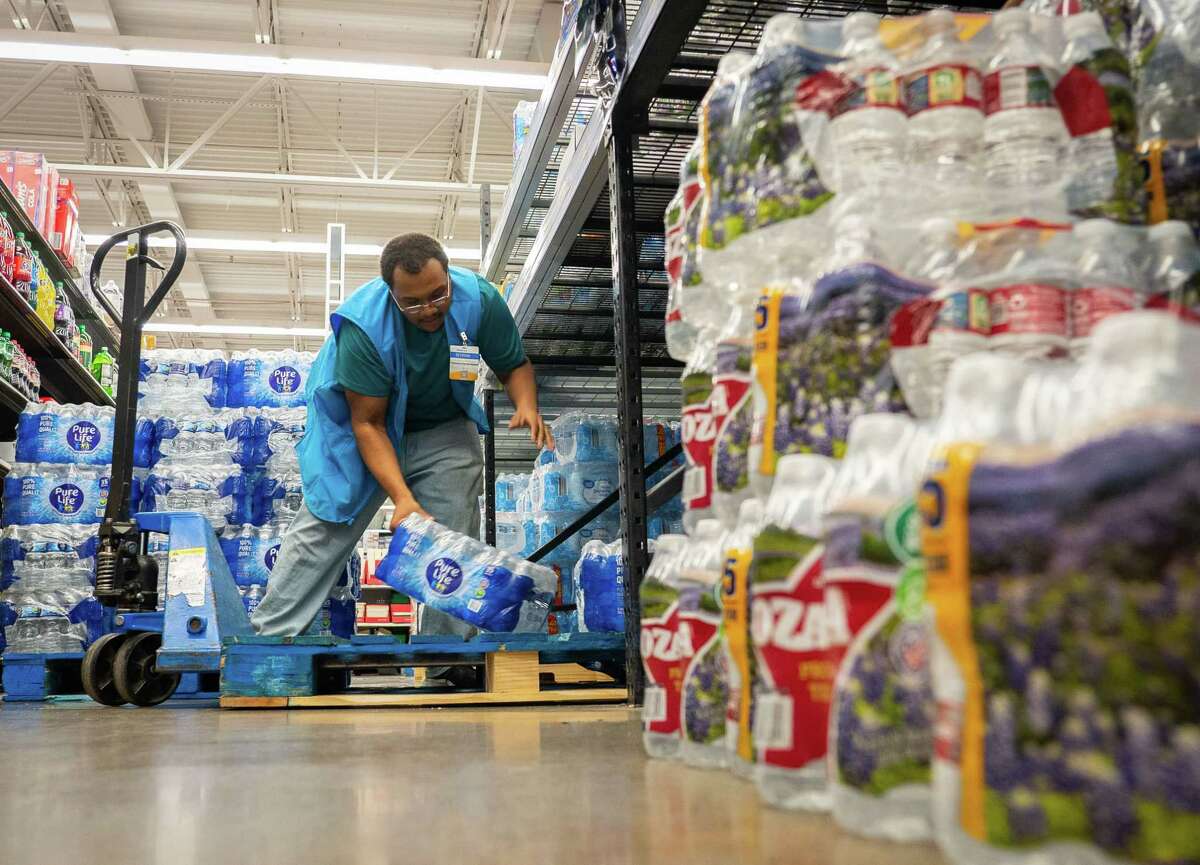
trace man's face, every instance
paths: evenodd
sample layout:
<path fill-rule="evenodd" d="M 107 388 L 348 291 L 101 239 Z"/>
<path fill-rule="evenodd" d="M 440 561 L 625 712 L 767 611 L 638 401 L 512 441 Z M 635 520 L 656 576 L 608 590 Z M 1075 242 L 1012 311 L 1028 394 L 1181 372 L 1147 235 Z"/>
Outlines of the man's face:
<path fill-rule="evenodd" d="M 451 286 L 448 273 L 436 259 L 430 259 L 418 274 L 407 273 L 401 266 L 395 269 L 392 281 L 392 296 L 403 315 L 418 328 L 429 333 L 436 332 L 442 327 L 450 301 Z"/>

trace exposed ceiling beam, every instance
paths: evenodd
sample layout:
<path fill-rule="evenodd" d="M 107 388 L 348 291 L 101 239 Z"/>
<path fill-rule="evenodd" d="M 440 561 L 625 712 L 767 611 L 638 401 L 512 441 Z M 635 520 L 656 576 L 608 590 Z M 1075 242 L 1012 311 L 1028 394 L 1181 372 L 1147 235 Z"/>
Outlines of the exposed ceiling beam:
<path fill-rule="evenodd" d="M 341 49 L 327 49 L 274 45 L 245 45 L 225 42 L 80 33 L 13 30 L 0 32 L 0 60 L 105 65 L 244 75 L 263 75 L 392 83 L 459 88 L 485 87 L 510 90 L 541 91 L 547 82 L 548 65 L 540 63 L 401 53 L 380 53 Z"/>
<path fill-rule="evenodd" d="M 304 254 L 326 254 L 326 241 L 324 237 L 302 236 L 291 233 L 243 232 L 234 233 L 204 232 L 188 237 L 189 248 L 196 251 L 263 252 L 288 252 Z M 379 257 L 384 243 L 364 242 L 350 242 L 345 245 L 346 255 L 353 256 Z M 450 259 L 477 261 L 480 254 L 479 247 L 457 247 L 449 246 L 444 248 Z M 151 238 L 151 245 L 157 247 L 174 247 L 174 240 L 163 235 Z M 84 234 L 85 242 L 90 245 L 97 245 L 107 237 L 101 234 Z"/>
<path fill-rule="evenodd" d="M 95 105 L 106 114 L 120 135 L 124 135 L 147 163 L 154 166 L 160 158 L 165 161 L 166 151 L 148 142 L 155 136 L 153 126 L 140 99 L 110 99 L 101 97 L 99 92 L 138 95 L 138 84 L 130 69 L 117 66 L 95 65 L 88 68 L 91 77 L 80 74 L 79 79 L 90 94 Z M 70 18 L 62 23 L 80 34 L 102 37 L 119 37 L 115 16 L 108 0 L 74 0 L 69 10 Z M 193 318 L 202 321 L 213 318 L 211 297 L 199 264 L 194 260 L 186 264 L 174 293 L 176 298 L 182 298 Z M 148 180 L 139 184 L 137 190 L 151 218 L 173 220 L 187 232 L 187 226 L 169 183 Z"/>
<path fill-rule="evenodd" d="M 468 193 L 479 194 L 481 184 L 446 180 L 390 180 L 354 177 L 263 172 L 159 168 L 119 165 L 57 164 L 58 171 L 71 175 L 112 177 L 135 180 L 153 179 L 295 186 L 324 187 L 342 187 L 346 189 L 380 189 L 410 192 L 425 192 L 434 195 Z M 493 184 L 492 192 L 503 192 L 506 186 Z"/>

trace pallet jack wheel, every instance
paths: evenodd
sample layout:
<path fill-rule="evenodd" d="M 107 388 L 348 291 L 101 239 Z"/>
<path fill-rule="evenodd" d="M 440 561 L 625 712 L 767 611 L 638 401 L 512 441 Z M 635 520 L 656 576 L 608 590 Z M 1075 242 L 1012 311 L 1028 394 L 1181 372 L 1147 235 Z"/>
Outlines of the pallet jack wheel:
<path fill-rule="evenodd" d="M 130 635 L 117 651 L 113 666 L 113 675 L 116 688 L 123 699 L 138 706 L 147 707 L 160 704 L 172 696 L 179 684 L 181 677 L 180 673 L 159 673 L 156 668 L 156 655 L 162 641 L 162 634 L 155 632 L 142 632 Z"/>
<path fill-rule="evenodd" d="M 122 706 L 127 700 L 119 692 L 115 683 L 114 670 L 115 658 L 127 634 L 121 633 L 103 635 L 90 646 L 84 656 L 81 667 L 81 678 L 85 693 L 97 703 L 110 706 Z"/>

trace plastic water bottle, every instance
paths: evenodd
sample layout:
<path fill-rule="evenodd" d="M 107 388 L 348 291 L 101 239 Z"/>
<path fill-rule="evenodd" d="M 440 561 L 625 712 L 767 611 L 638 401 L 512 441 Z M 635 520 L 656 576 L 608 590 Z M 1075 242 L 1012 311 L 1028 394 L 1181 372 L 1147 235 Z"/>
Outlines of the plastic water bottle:
<path fill-rule="evenodd" d="M 1189 225 L 1185 222 L 1172 220 L 1151 226 L 1148 231 L 1148 239 L 1152 249 L 1152 273 L 1150 282 L 1154 296 L 1151 305 L 1157 307 L 1192 308 L 1192 312 L 1200 313 L 1200 261 L 1200 250 Z"/>
<path fill-rule="evenodd" d="M 13 367 L 14 353 L 13 344 L 9 332 L 0 332 L 0 379 L 11 384 L 14 380 Z"/>
<path fill-rule="evenodd" d="M 93 346 L 91 338 L 87 332 L 85 326 L 81 324 L 79 327 L 78 344 L 79 348 L 79 358 L 84 367 L 90 370 L 93 356 Z"/>
<path fill-rule="evenodd" d="M 854 91 L 836 106 L 832 113 L 830 128 L 837 156 L 837 189 L 842 192 L 873 181 L 891 182 L 899 177 L 904 160 L 907 124 L 902 98 L 903 86 L 899 65 L 895 57 L 885 49 L 879 37 L 879 17 L 871 13 L 857 12 L 846 17 L 843 26 L 843 53 L 848 59 L 848 72 L 854 80 Z"/>
<path fill-rule="evenodd" d="M 0 211 L 0 274 L 13 283 L 15 257 L 15 235 L 8 217 L 7 211 Z"/>
<path fill-rule="evenodd" d="M 905 80 L 905 105 L 909 116 L 908 131 L 909 161 L 933 181 L 949 184 L 956 181 L 971 180 L 976 170 L 981 147 L 983 127 L 983 86 L 977 59 L 973 50 L 958 39 L 956 16 L 948 9 L 933 9 L 925 17 L 926 42 L 914 57 Z"/>
<path fill-rule="evenodd" d="M 37 316 L 46 326 L 48 330 L 53 331 L 55 312 L 58 304 L 57 293 L 55 287 L 39 257 L 35 254 L 35 264 L 37 272 L 36 311 Z"/>
<path fill-rule="evenodd" d="M 1029 12 L 1022 7 L 1000 10 L 992 19 L 1000 44 L 988 64 L 984 85 L 984 140 L 986 156 L 985 172 L 989 182 L 997 187 L 1045 194 L 1047 185 L 1056 183 L 1062 176 L 1062 153 L 1067 134 L 1046 71 L 1053 63 L 1042 55 L 1031 31 Z"/>
<path fill-rule="evenodd" d="M 34 281 L 33 254 L 23 232 L 17 232 L 15 238 L 14 268 L 13 279 L 15 288 L 31 307 L 36 305 L 36 293 Z"/>
<path fill-rule="evenodd" d="M 253 614 L 265 594 L 265 589 L 260 585 L 256 583 L 246 588 L 242 591 L 242 596 L 243 604 L 248 615 Z"/>
<path fill-rule="evenodd" d="M 1095 12 L 1081 12 L 1061 19 L 1067 43 L 1061 65 L 1067 70 L 1056 90 L 1062 101 L 1063 117 L 1071 136 L 1067 144 L 1067 204 L 1072 213 L 1078 215 L 1105 215 L 1129 221 L 1140 221 L 1145 196 L 1137 154 L 1136 119 L 1127 107 L 1133 105 L 1134 95 L 1128 58 L 1114 47 L 1100 15 Z M 1094 110 L 1099 97 L 1103 98 L 1109 110 L 1105 114 Z"/>
<path fill-rule="evenodd" d="M 1080 286 L 1071 293 L 1072 304 L 1070 311 L 1071 337 L 1071 353 L 1076 356 L 1081 356 L 1090 342 L 1091 333 L 1099 322 L 1112 315 L 1132 310 L 1142 305 L 1144 292 L 1142 276 L 1132 262 L 1138 257 L 1138 237 L 1135 230 L 1105 219 L 1084 220 L 1075 226 L 1074 233 L 1082 248 L 1079 263 Z"/>

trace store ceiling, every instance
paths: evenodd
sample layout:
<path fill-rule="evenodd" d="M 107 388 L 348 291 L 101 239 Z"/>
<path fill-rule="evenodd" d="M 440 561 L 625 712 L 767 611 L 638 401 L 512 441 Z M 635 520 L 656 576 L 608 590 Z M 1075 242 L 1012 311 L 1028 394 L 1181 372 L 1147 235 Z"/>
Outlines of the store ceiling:
<path fill-rule="evenodd" d="M 254 72 L 177 70 L 159 67 L 64 63 L 49 71 L 42 62 L 0 61 L 0 145 L 44 153 L 55 164 L 101 166 L 75 172 L 85 234 L 106 236 L 118 225 L 165 218 L 179 222 L 191 237 L 324 241 L 328 222 L 345 223 L 348 243 L 381 245 L 396 234 L 423 230 L 468 253 L 454 262 L 477 268 L 480 243 L 480 194 L 472 189 L 455 194 L 414 189 L 351 187 L 362 178 L 492 184 L 492 210 L 499 211 L 513 167 L 512 113 L 518 101 L 538 99 L 530 90 L 363 81 L 305 76 L 262 81 Z M 144 39 L 202 41 L 215 53 L 280 51 L 295 55 L 351 51 L 364 60 L 404 63 L 405 55 L 425 55 L 483 65 L 533 64 L 547 72 L 560 30 L 562 0 L 29 0 L 0 0 L 0 40 L 67 40 L 115 46 L 145 45 Z M 325 254 L 192 249 L 189 264 L 158 321 L 321 328 L 325 310 Z M 565 370 L 539 367 L 549 418 L 572 408 L 615 413 L 611 367 Z M 241 350 L 255 348 L 319 349 L 321 338 L 170 334 L 158 334 L 159 345 Z M 304 175 L 340 179 L 330 184 L 251 183 L 239 178 L 117 177 L 121 173 L 171 163 L 193 148 L 183 167 L 189 171 Z M 528 350 L 539 357 L 558 358 L 567 348 L 564 328 L 587 321 L 555 318 L 541 322 Z M 500 469 L 526 469 L 534 454 L 525 434 L 504 432 L 496 437 Z M 669 416 L 678 404 L 677 372 L 646 385 L 646 414 Z M 354 288 L 377 275 L 377 256 L 347 257 L 347 286 Z M 5 104 L 45 70 L 46 76 L 28 96 L 10 107 Z M 498 427 L 505 428 L 510 412 L 507 400 L 498 398 Z M 586 304 L 609 291 L 603 286 L 584 291 Z M 116 255 L 104 277 L 123 278 Z M 601 359 L 612 350 L 597 341 Z"/>
<path fill-rule="evenodd" d="M 407 188 L 350 188 L 356 178 L 492 183 L 492 203 L 499 208 L 512 168 L 512 112 L 517 102 L 538 94 L 519 90 L 352 81 L 307 76 L 265 80 L 184 164 L 188 170 L 325 176 L 348 181 L 320 186 L 246 182 L 236 176 L 185 180 L 164 177 L 121 179 L 77 173 L 84 233 L 102 235 L 147 218 L 179 220 L 190 236 L 324 240 L 328 222 L 345 223 L 348 242 L 380 245 L 398 233 L 424 230 L 465 253 L 458 263 L 475 267 L 471 251 L 479 248 L 479 192 L 446 193 Z M 400 64 L 410 54 L 467 59 L 501 67 L 514 61 L 531 62 L 544 71 L 558 33 L 561 3 L 535 0 L 152 0 L 0 0 L 0 29 L 59 32 L 116 42 L 120 37 L 201 40 L 223 50 L 254 52 L 263 41 L 284 52 L 350 51 Z M 91 64 L 59 65 L 31 94 L 0 119 L 0 142 L 9 147 L 44 152 L 54 163 L 149 167 L 148 159 L 175 161 L 258 83 L 260 75 Z M 163 320 L 320 327 L 324 313 L 325 259 L 322 253 L 191 251 L 188 268 Z M 214 347 L 318 347 L 319 338 L 160 336 L 160 343 Z M 44 67 L 37 63 L 0 61 L 0 91 L 14 94 Z M 348 286 L 356 286 L 377 275 L 376 256 L 348 256 Z"/>

